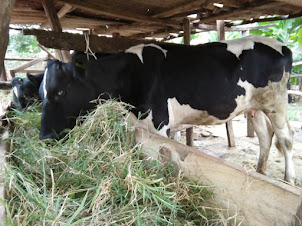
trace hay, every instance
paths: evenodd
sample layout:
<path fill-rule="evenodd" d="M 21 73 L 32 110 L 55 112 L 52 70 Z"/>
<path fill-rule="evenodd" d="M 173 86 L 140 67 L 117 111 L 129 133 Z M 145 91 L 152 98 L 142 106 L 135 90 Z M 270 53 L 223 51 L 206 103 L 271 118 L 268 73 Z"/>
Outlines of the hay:
<path fill-rule="evenodd" d="M 98 108 L 86 116 L 80 118 L 76 127 L 69 132 L 65 139 L 58 141 L 42 141 L 38 140 L 40 120 L 40 106 L 32 107 L 25 112 L 14 111 L 10 116 L 10 121 L 14 126 L 10 139 L 11 146 L 10 153 L 7 153 L 6 174 L 5 182 L 6 186 L 6 225 L 109 225 L 113 224 L 122 225 L 170 225 L 198 225 L 219 224 L 219 219 L 215 219 L 216 210 L 204 206 L 208 205 L 207 200 L 211 201 L 211 189 L 184 178 L 180 172 L 175 175 L 173 163 L 163 165 L 155 160 L 151 162 L 141 158 L 141 151 L 139 145 L 135 144 L 133 128 L 127 126 L 126 119 L 129 115 L 125 104 L 114 101 L 108 101 L 102 103 Z"/>

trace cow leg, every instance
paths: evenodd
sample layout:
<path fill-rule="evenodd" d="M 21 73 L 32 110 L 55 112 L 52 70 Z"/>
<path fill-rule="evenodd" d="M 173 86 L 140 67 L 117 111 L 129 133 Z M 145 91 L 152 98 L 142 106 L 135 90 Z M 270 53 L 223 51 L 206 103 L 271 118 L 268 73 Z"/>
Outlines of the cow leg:
<path fill-rule="evenodd" d="M 262 173 L 260 174 L 265 174 L 266 170 L 267 162 L 272 142 L 273 135 L 274 133 L 270 122 L 268 118 L 262 111 L 258 111 L 252 110 L 247 113 L 248 117 L 249 117 L 251 122 L 258 137 L 259 142 L 260 150 L 259 158 L 257 168 L 257 172 Z"/>
<path fill-rule="evenodd" d="M 285 175 L 284 180 L 292 184 L 294 184 L 295 176 L 295 172 L 293 160 L 293 152 L 292 148 L 293 142 L 294 131 L 291 127 L 287 118 L 287 108 L 285 105 L 283 110 L 281 111 L 269 113 L 267 115 L 271 121 L 272 127 L 276 135 L 277 139 L 277 143 L 276 145 L 279 150 L 283 152 L 285 159 Z"/>

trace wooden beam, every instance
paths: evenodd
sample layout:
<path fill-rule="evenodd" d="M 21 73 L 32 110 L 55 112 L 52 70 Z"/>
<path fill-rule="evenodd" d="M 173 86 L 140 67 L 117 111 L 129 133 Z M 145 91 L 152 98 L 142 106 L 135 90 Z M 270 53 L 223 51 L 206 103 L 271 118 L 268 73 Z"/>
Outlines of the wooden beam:
<path fill-rule="evenodd" d="M 14 72 L 12 73 L 16 73 L 21 71 L 25 69 L 41 62 L 45 61 L 49 59 L 49 57 L 47 54 L 46 56 L 38 58 L 35 59 L 26 63 L 11 70 L 12 71 Z"/>
<path fill-rule="evenodd" d="M 88 5 L 86 1 L 80 0 L 64 0 L 64 2 L 74 6 L 75 7 L 95 13 L 97 15 L 103 15 L 119 19 L 123 19 L 132 21 L 136 21 L 147 22 L 151 24 L 160 24 L 166 26 L 175 26 L 179 27 L 179 23 L 177 23 L 171 20 L 163 20 L 146 16 L 132 12 L 123 10 L 116 7 L 114 8 L 109 4 L 98 4 L 97 1 L 89 1 Z"/>
<path fill-rule="evenodd" d="M 3 60 L 12 61 L 30 61 L 35 59 L 33 58 L 6 58 Z"/>
<path fill-rule="evenodd" d="M 184 4 L 162 12 L 152 16 L 154 18 L 163 18 L 170 17 L 177 14 L 189 11 L 200 9 L 202 4 L 206 3 L 208 1 L 204 0 L 195 0 L 195 1 L 187 3 Z"/>
<path fill-rule="evenodd" d="M 184 39 L 184 44 L 186 45 L 190 45 L 190 34 L 191 36 L 190 20 L 188 18 L 184 18 L 183 23 Z M 193 134 L 193 127 L 186 129 L 186 143 L 188 146 L 192 146 L 194 145 Z"/>
<path fill-rule="evenodd" d="M 219 42 L 221 40 L 225 40 L 225 33 L 224 20 L 217 20 L 217 33 Z"/>
<path fill-rule="evenodd" d="M 46 14 L 47 18 L 48 21 L 51 26 L 52 30 L 58 32 L 62 32 L 62 28 L 60 22 L 55 8 L 53 2 L 53 0 L 41 0 L 42 4 Z M 62 51 L 54 50 L 58 58 L 59 56 L 60 61 L 67 62 L 71 62 L 72 59 L 70 53 L 66 51 Z"/>
<path fill-rule="evenodd" d="M 46 14 L 49 25 L 50 24 L 53 31 L 60 32 L 62 31 L 62 29 L 57 13 L 55 8 L 53 4 L 53 0 L 41 0 L 42 4 Z"/>
<path fill-rule="evenodd" d="M 269 25 L 265 25 L 247 26 L 242 26 L 224 27 L 225 31 L 243 31 L 256 30 L 263 29 L 275 26 L 275 24 L 267 24 Z M 205 24 L 192 24 L 192 26 L 198 29 L 200 29 L 206 31 L 213 31 L 217 30 L 217 26 L 213 25 Z"/>
<path fill-rule="evenodd" d="M 24 29 L 23 32 L 24 35 L 35 35 L 39 43 L 48 48 L 53 48 L 67 50 L 86 51 L 86 43 L 84 35 L 68 33 L 66 32 L 56 32 L 52 31 L 36 30 Z M 122 51 L 132 46 L 143 43 L 155 43 L 159 45 L 163 43 L 152 41 L 148 41 L 136 40 L 123 37 L 114 38 L 100 37 L 96 35 L 88 35 L 89 39 L 90 49 L 95 52 L 113 53 L 117 53 Z"/>
<path fill-rule="evenodd" d="M 12 13 L 15 1 L 16 0 L 3 0 L 1 1 L 0 14 L 0 58 L 0 74 L 2 71 L 2 67 L 6 51 L 8 43 L 9 37 L 8 30 L 9 32 L 9 26 L 10 20 Z"/>
<path fill-rule="evenodd" d="M 68 13 L 75 9 L 72 5 L 68 4 L 64 4 L 62 8 L 61 8 L 57 14 L 58 19 L 61 19 L 62 18 Z M 48 25 L 48 23 L 45 23 L 40 26 L 40 27 L 44 27 Z"/>
<path fill-rule="evenodd" d="M 228 143 L 229 147 L 235 147 L 235 142 L 233 128 L 232 124 L 232 120 L 231 120 L 227 122 L 226 123 L 226 128 L 228 140 Z M 225 31 L 224 20 L 217 20 L 216 22 L 217 26 L 217 30 L 218 40 L 225 40 Z"/>
<path fill-rule="evenodd" d="M 3 90 L 11 89 L 12 87 L 12 86 L 11 82 L 4 81 L 0 81 L 0 89 Z"/>
<path fill-rule="evenodd" d="M 210 16 L 206 17 L 201 17 L 199 23 L 203 23 L 212 22 L 218 20 L 226 20 L 232 17 L 236 16 L 245 15 L 243 14 L 248 13 L 251 11 L 259 11 L 271 8 L 278 7 L 279 7 L 285 4 L 285 3 L 280 2 L 276 2 L 263 4 L 263 2 L 259 2 L 261 3 L 254 4 L 246 7 L 242 10 L 238 9 L 239 10 L 233 10 L 224 12 Z M 244 16 L 242 16 L 243 18 L 244 20 Z"/>
<path fill-rule="evenodd" d="M 50 56 L 48 57 L 54 58 L 52 59 L 56 59 L 55 55 L 54 55 L 49 51 L 42 45 L 39 43 L 38 42 L 38 46 L 45 52 Z"/>
<path fill-rule="evenodd" d="M 302 8 L 302 0 L 275 0 L 277 1 L 292 5 L 297 6 Z"/>

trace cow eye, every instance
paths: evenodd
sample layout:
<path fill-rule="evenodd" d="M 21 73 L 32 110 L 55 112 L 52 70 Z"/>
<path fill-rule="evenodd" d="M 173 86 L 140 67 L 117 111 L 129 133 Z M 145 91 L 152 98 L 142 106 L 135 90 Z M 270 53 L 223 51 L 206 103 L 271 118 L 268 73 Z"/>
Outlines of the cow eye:
<path fill-rule="evenodd" d="M 19 78 L 18 81 L 20 84 L 23 84 L 23 79 L 21 78 Z"/>
<path fill-rule="evenodd" d="M 63 95 L 64 92 L 65 91 L 61 90 L 57 92 L 58 97 L 59 96 Z"/>

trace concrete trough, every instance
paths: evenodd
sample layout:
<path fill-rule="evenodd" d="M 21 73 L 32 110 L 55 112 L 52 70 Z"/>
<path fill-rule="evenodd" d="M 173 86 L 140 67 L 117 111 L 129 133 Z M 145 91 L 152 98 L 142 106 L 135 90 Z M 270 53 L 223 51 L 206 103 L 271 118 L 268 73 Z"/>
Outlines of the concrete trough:
<path fill-rule="evenodd" d="M 169 139 L 149 133 L 146 129 L 136 128 L 136 141 L 142 143 L 144 152 L 149 156 L 155 159 L 160 159 L 164 161 L 175 161 L 186 176 L 193 180 L 202 182 L 204 184 L 214 186 L 214 196 L 216 203 L 228 209 L 233 215 L 237 214 L 237 218 L 242 220 L 242 225 L 246 225 L 255 226 L 253 225 L 270 226 L 301 225 L 301 189 L 278 181 L 256 172 L 248 172 L 242 167 L 236 166 L 216 157 L 211 156 L 195 148 L 190 147 Z"/>

